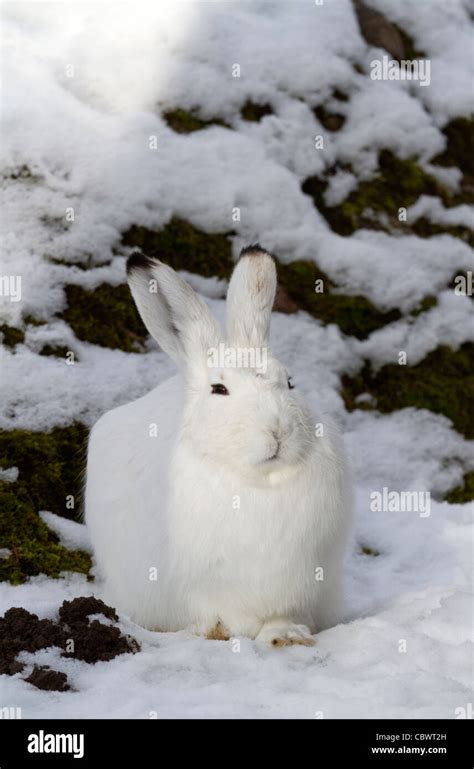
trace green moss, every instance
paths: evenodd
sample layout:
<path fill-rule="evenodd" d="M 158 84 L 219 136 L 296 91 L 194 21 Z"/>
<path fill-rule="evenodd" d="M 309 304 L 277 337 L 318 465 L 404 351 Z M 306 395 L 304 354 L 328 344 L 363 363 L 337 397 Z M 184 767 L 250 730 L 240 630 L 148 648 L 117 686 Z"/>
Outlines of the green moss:
<path fill-rule="evenodd" d="M 37 432 L 26 430 L 5 431 L 0 433 L 0 466 L 4 468 L 15 466 L 19 468 L 19 478 L 15 485 L 21 497 L 31 505 L 35 512 L 39 510 L 47 510 L 76 521 L 80 521 L 81 485 L 81 477 L 85 464 L 85 452 L 88 429 L 80 423 L 74 423 L 66 428 L 55 428 L 49 432 Z M 67 508 L 68 498 L 74 496 L 74 509 Z"/>
<path fill-rule="evenodd" d="M 21 584 L 31 576 L 46 574 L 57 579 L 62 571 L 74 571 L 88 574 L 91 564 L 90 556 L 85 552 L 78 550 L 71 551 L 60 545 L 57 537 L 39 517 L 31 501 L 19 484 L 0 482 L 0 547 L 9 549 L 11 553 L 9 557 L 0 559 L 0 581 L 9 581 L 14 584 Z"/>
<path fill-rule="evenodd" d="M 43 356 L 52 356 L 66 359 L 66 357 L 71 351 L 68 347 L 64 346 L 56 346 L 47 344 L 40 350 L 39 354 Z M 79 360 L 75 354 L 74 354 L 75 361 Z"/>
<path fill-rule="evenodd" d="M 474 205 L 474 118 L 459 117 L 452 120 L 442 129 L 447 141 L 447 145 L 445 151 L 433 159 L 433 163 L 448 167 L 454 166 L 460 169 L 463 174 L 460 193 L 453 197 L 454 204 L 465 203 Z"/>
<path fill-rule="evenodd" d="M 310 195 L 319 211 L 323 214 L 334 231 L 346 237 L 362 227 L 373 229 L 387 229 L 384 216 L 392 227 L 401 228 L 410 231 L 410 223 L 401 223 L 398 218 L 399 208 L 409 208 L 422 195 L 439 196 L 445 202 L 449 200 L 449 195 L 436 179 L 423 171 L 413 159 L 401 160 L 388 150 L 382 150 L 379 155 L 379 169 L 377 174 L 370 180 L 361 183 L 356 190 L 352 191 L 342 204 L 330 207 L 325 204 L 324 195 L 328 182 L 317 177 L 310 177 L 301 185 L 304 192 Z"/>
<path fill-rule="evenodd" d="M 436 157 L 433 162 L 443 166 L 456 166 L 468 174 L 474 176 L 474 118 L 458 117 L 447 123 L 443 128 L 443 132 L 447 140 L 447 145 L 445 151 Z"/>
<path fill-rule="evenodd" d="M 46 214 L 39 217 L 39 219 L 43 224 L 57 233 L 67 232 L 72 226 L 73 222 L 67 219 L 63 216 L 53 216 L 49 214 Z"/>
<path fill-rule="evenodd" d="M 431 309 L 437 305 L 437 298 L 433 296 L 429 295 L 422 300 L 418 306 L 411 311 L 410 316 L 415 317 Z"/>
<path fill-rule="evenodd" d="M 374 548 L 367 546 L 361 546 L 360 551 L 360 553 L 366 555 L 374 557 L 376 557 L 380 555 L 380 551 Z"/>
<path fill-rule="evenodd" d="M 250 100 L 247 100 L 241 109 L 241 116 L 245 121 L 259 122 L 264 116 L 274 114 L 271 105 L 267 103 L 261 104 L 256 103 Z"/>
<path fill-rule="evenodd" d="M 100 262 L 100 266 L 95 260 L 92 254 L 87 254 L 82 261 L 76 261 L 72 262 L 64 259 L 53 257 L 51 257 L 47 260 L 51 263 L 56 265 L 65 266 L 69 268 L 76 267 L 81 270 L 86 271 L 98 266 L 102 267 L 107 266 L 111 264 L 111 260 Z"/>
<path fill-rule="evenodd" d="M 181 108 L 166 111 L 163 116 L 168 125 L 177 133 L 186 134 L 201 130 L 213 125 L 229 128 L 229 125 L 219 118 L 215 118 L 208 120 L 201 119 L 195 112 L 190 112 Z"/>
<path fill-rule="evenodd" d="M 325 323 L 337 323 L 344 333 L 363 339 L 374 330 L 401 317 L 399 311 L 382 312 L 363 296 L 349 296 L 334 292 L 335 287 L 324 273 L 311 261 L 299 260 L 285 266 L 276 260 L 280 284 L 297 305 Z M 159 258 L 176 269 L 185 269 L 208 277 L 216 275 L 221 278 L 229 278 L 233 268 L 231 245 L 227 234 L 208 234 L 179 219 L 175 218 L 159 232 L 134 225 L 123 237 L 123 244 L 138 247 L 150 256 Z M 315 280 L 324 280 L 324 293 L 315 293 Z"/>
<path fill-rule="evenodd" d="M 34 326 L 35 327 L 48 324 L 46 320 L 38 319 L 31 315 L 26 315 L 24 319 L 25 324 Z"/>
<path fill-rule="evenodd" d="M 441 234 L 448 234 L 462 240 L 472 247 L 474 247 L 474 232 L 466 227 L 460 226 L 452 226 L 444 224 L 436 224 L 425 217 L 421 217 L 412 224 L 410 230 L 420 237 L 425 238 Z"/>
<path fill-rule="evenodd" d="M 233 267 L 231 243 L 228 237 L 231 233 L 216 234 L 206 233 L 187 222 L 175 217 L 159 231 L 153 231 L 141 226 L 133 225 L 123 236 L 122 241 L 124 245 L 137 247 L 145 252 L 149 256 L 158 258 L 176 269 L 184 269 L 208 277 L 228 278 Z"/>
<path fill-rule="evenodd" d="M 0 332 L 2 335 L 2 343 L 6 346 L 12 348 L 19 344 L 24 343 L 24 332 L 20 329 L 10 326 L 6 324 L 2 324 L 0 327 Z"/>
<path fill-rule="evenodd" d="M 38 510 L 48 510 L 64 517 L 79 521 L 81 504 L 81 476 L 85 462 L 84 455 L 88 429 L 81 424 L 77 423 L 65 428 L 56 428 L 48 433 L 19 430 L 0 433 L 0 466 L 5 469 L 14 466 L 19 468 L 18 480 L 13 483 L 0 482 L 0 547 L 9 549 L 11 553 L 8 558 L 0 560 L 0 580 L 8 580 L 15 584 L 23 583 L 28 577 L 42 573 L 57 578 L 62 571 L 76 571 L 87 574 L 91 564 L 89 555 L 79 550 L 70 551 L 60 545 L 57 537 L 38 516 Z M 69 508 L 73 498 L 74 508 Z"/>
<path fill-rule="evenodd" d="M 11 179 L 28 178 L 30 179 L 34 177 L 30 169 L 27 165 L 23 164 L 11 172 L 10 177 Z"/>
<path fill-rule="evenodd" d="M 65 286 L 67 307 L 59 316 L 69 324 L 79 339 L 105 347 L 132 352 L 142 352 L 148 335 L 136 309 L 127 284 L 115 286 L 104 283 L 91 291 L 75 285 Z M 175 269 L 183 269 L 207 276 L 229 277 L 233 267 L 231 244 L 227 234 L 214 234 L 206 233 L 177 218 L 173 218 L 162 230 L 154 231 L 134 224 L 123 236 L 122 243 L 128 246 L 138 247 L 150 256 L 161 259 Z M 45 353 L 43 348 L 42 354 L 57 354 L 50 351 Z"/>
<path fill-rule="evenodd" d="M 441 346 L 427 355 L 421 362 L 414 366 L 390 364 L 384 366 L 374 374 L 367 361 L 359 373 L 355 377 L 344 376 L 342 380 L 342 394 L 349 411 L 359 407 L 356 397 L 367 392 L 376 399 L 376 408 L 383 413 L 390 413 L 396 410 L 408 407 L 427 409 L 435 413 L 443 414 L 451 420 L 456 430 L 467 438 L 474 439 L 474 421 L 472 417 L 474 410 L 474 343 L 465 343 L 456 351 L 446 346 Z"/>
<path fill-rule="evenodd" d="M 315 115 L 320 123 L 322 124 L 325 129 L 334 132 L 340 130 L 343 126 L 346 120 L 345 116 L 339 113 L 335 113 L 328 110 L 322 105 L 320 105 L 313 110 Z"/>
<path fill-rule="evenodd" d="M 464 475 L 463 484 L 450 491 L 449 493 L 445 495 L 445 500 L 454 504 L 462 504 L 474 500 L 474 471 Z"/>
<path fill-rule="evenodd" d="M 78 338 L 91 343 L 110 348 L 123 350 L 127 352 L 142 352 L 147 333 L 136 309 L 127 284 L 115 286 L 103 283 L 93 290 L 87 290 L 77 285 L 68 285 L 65 289 L 68 306 L 59 316 L 69 324 Z"/>
<path fill-rule="evenodd" d="M 4 177 L 9 179 L 27 181 L 31 182 L 38 181 L 42 178 L 38 175 L 35 175 L 31 170 L 26 164 L 22 164 L 22 165 L 14 168 L 8 171 L 4 175 Z"/>
<path fill-rule="evenodd" d="M 416 202 L 421 195 L 434 195 L 443 196 L 445 192 L 438 182 L 419 167 L 414 159 L 401 160 L 387 150 L 383 150 L 379 156 L 379 174 L 373 179 L 363 183 L 341 204 L 341 213 L 351 225 L 353 230 L 359 228 L 359 220 L 368 209 L 377 213 L 387 214 L 392 220 L 398 221 L 398 212 L 400 208 L 407 208 Z"/>
<path fill-rule="evenodd" d="M 364 339 L 373 331 L 393 321 L 398 320 L 401 316 L 398 310 L 387 312 L 380 311 L 367 299 L 361 295 L 351 296 L 332 292 L 334 285 L 325 273 L 320 270 L 312 261 L 299 260 L 286 265 L 278 264 L 278 280 L 298 306 L 325 323 L 336 323 L 345 334 L 352 335 L 360 339 Z M 315 288 L 317 280 L 322 280 L 324 288 L 322 293 L 316 292 Z"/>

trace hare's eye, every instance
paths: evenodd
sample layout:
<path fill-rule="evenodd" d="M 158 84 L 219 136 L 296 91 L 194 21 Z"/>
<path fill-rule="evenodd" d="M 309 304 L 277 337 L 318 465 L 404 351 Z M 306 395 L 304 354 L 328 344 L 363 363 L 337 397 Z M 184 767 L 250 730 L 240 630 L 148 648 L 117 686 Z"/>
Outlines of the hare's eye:
<path fill-rule="evenodd" d="M 288 387 L 290 390 L 295 388 L 293 387 L 295 387 L 292 382 L 292 377 L 289 377 L 288 380 Z"/>
<path fill-rule="evenodd" d="M 229 393 L 228 389 L 223 384 L 219 383 L 215 384 L 211 384 L 211 390 L 212 394 L 228 395 Z"/>

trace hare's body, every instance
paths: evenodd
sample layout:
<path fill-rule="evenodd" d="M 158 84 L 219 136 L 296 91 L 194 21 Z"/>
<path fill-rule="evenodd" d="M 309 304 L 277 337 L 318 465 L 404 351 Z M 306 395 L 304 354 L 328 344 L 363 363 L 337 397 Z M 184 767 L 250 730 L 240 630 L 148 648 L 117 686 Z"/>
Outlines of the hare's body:
<path fill-rule="evenodd" d="M 276 642 L 310 642 L 309 633 L 336 621 L 340 611 L 342 560 L 350 513 L 350 496 L 343 450 L 336 429 L 327 421 L 313 415 L 281 386 L 280 364 L 274 363 L 265 375 L 247 371 L 193 372 L 193 388 L 180 377 L 170 379 L 139 400 L 109 412 L 93 428 L 89 446 L 86 498 L 86 517 L 107 599 L 137 622 L 154 630 L 190 629 L 205 635 L 218 631 L 227 636 L 246 635 Z M 323 423 L 323 436 L 316 437 L 314 424 Z"/>
<path fill-rule="evenodd" d="M 164 598 L 161 575 L 163 568 L 161 555 L 166 528 L 166 508 L 169 484 L 168 480 L 171 454 L 175 443 L 180 411 L 177 377 L 173 377 L 142 398 L 106 413 L 93 428 L 89 443 L 87 480 L 85 500 L 86 518 L 107 599 L 139 623 L 149 628 L 158 625 L 158 615 Z M 159 582 L 153 569 L 160 567 Z"/>

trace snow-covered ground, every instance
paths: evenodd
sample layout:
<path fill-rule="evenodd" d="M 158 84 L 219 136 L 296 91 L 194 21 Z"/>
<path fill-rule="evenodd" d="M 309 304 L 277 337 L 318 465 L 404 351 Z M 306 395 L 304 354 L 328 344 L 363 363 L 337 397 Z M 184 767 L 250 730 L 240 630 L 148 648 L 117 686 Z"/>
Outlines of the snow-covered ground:
<path fill-rule="evenodd" d="M 348 158 L 360 179 L 374 170 L 379 148 L 389 148 L 402 159 L 416 154 L 425 165 L 444 148 L 443 123 L 471 111 L 471 27 L 464 0 L 370 0 L 376 7 L 411 34 L 432 62 L 432 84 L 372 81 L 355 68 L 381 55 L 362 40 L 350 1 L 222 2 L 126 3 L 3 3 L 2 168 L 29 167 L 37 181 L 10 181 L 1 186 L 3 217 L 2 274 L 22 275 L 22 300 L 2 302 L 2 320 L 13 325 L 28 314 L 51 319 L 47 325 L 31 328 L 15 354 L 3 349 L 0 427 L 42 430 L 78 420 L 91 425 L 103 411 L 143 394 L 171 373 L 171 364 L 153 344 L 143 356 L 99 347 L 77 340 L 66 323 L 52 316 L 65 307 L 64 284 L 76 283 L 85 287 L 124 282 L 124 257 L 114 252 L 121 234 L 136 222 L 157 230 L 174 214 L 208 231 L 235 231 L 234 252 L 255 239 L 284 259 L 312 258 L 348 293 L 362 293 L 383 309 L 411 310 L 427 294 L 438 296 L 438 305 L 408 322 L 405 317 L 359 341 L 302 313 L 273 316 L 273 346 L 310 402 L 335 416 L 343 426 L 354 467 L 356 494 L 354 537 L 347 563 L 347 621 L 320 634 L 315 648 L 268 649 L 244 638 L 238 644 L 147 632 L 121 617 L 121 626 L 142 642 L 142 652 L 91 665 L 60 657 L 59 649 L 38 652 L 33 659 L 66 672 L 75 691 L 60 693 L 38 691 L 19 676 L 0 676 L 0 703 L 22 708 L 23 717 L 356 717 L 451 718 L 471 701 L 471 648 L 472 506 L 432 501 L 430 512 L 372 512 L 369 495 L 384 488 L 443 494 L 474 467 L 473 449 L 442 416 L 406 408 L 386 416 L 364 411 L 346 412 L 340 393 L 340 374 L 367 358 L 376 363 L 396 362 L 401 349 L 414 364 L 442 343 L 455 347 L 474 338 L 471 300 L 446 289 L 455 269 L 472 267 L 472 254 L 466 243 L 447 235 L 426 239 L 362 230 L 345 239 L 332 232 L 300 185 L 304 179 Z M 20 587 L 0 583 L 0 615 L 11 606 L 23 606 L 43 617 L 53 616 L 63 599 L 101 591 L 77 574 L 57 580 L 37 576 Z M 335 88 L 350 94 L 343 130 L 325 134 L 324 152 L 314 149 L 314 136 L 323 132 L 310 107 L 327 98 Z M 160 112 L 174 106 L 200 107 L 203 117 L 222 117 L 234 130 L 214 126 L 186 136 L 172 132 Z M 85 528 L 45 513 L 45 519 L 69 546 L 88 546 Z M 247 98 L 271 103 L 275 112 L 258 123 L 243 122 L 238 111 Z M 74 366 L 36 353 L 43 343 L 72 344 L 80 359 Z M 466 206 L 445 210 L 430 204 L 433 221 L 456 223 L 472 222 L 472 209 Z M 224 306 L 215 278 L 196 281 L 218 317 Z M 344 197 L 353 181 L 343 175 L 331 183 L 333 199 Z M 90 254 L 94 267 L 88 271 L 47 261 L 45 255 L 74 264 Z M 74 222 L 67 228 L 53 227 L 52 220 L 64 221 L 67 208 L 74 209 Z M 360 553 L 361 545 L 380 551 L 376 558 Z M 241 208 L 241 222 L 231 220 L 234 207 Z M 457 184 L 456 172 L 447 173 L 452 186 Z"/>

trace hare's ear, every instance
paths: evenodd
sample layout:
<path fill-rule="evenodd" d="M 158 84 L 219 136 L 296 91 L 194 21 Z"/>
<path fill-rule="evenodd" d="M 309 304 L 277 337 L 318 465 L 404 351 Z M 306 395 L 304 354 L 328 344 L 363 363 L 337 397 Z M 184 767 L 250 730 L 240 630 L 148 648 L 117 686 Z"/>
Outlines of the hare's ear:
<path fill-rule="evenodd" d="M 239 260 L 235 268 L 230 281 L 227 297 L 227 331 L 229 340 L 238 345 L 259 347 L 267 345 L 271 314 L 276 291 L 276 272 L 275 263 L 271 255 L 256 244 L 242 250 Z"/>
<path fill-rule="evenodd" d="M 217 345 L 220 338 L 219 326 L 205 303 L 187 283 L 168 265 L 139 253 L 133 253 L 127 261 L 127 278 L 132 295 L 145 326 L 161 347 L 179 366 L 188 365 L 190 361 L 201 359 L 202 355 L 206 356 L 209 348 Z"/>

